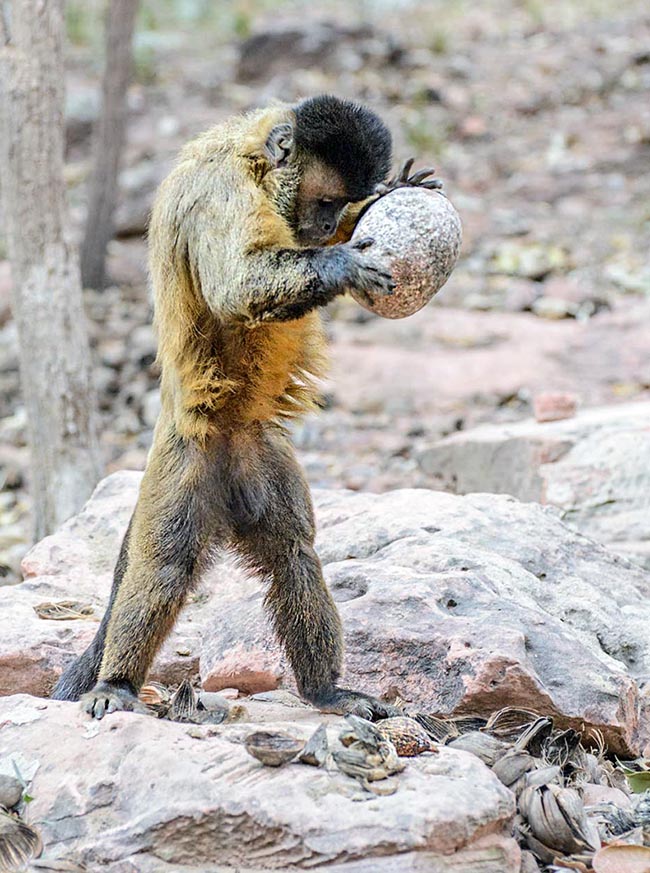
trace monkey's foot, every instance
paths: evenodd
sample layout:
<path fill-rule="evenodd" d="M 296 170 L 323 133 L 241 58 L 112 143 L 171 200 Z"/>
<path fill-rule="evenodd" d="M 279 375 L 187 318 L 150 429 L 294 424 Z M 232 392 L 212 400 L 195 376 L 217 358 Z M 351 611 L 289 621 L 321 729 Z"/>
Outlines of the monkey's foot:
<path fill-rule="evenodd" d="M 396 716 L 403 715 L 402 711 L 396 707 L 364 693 L 335 687 L 328 692 L 317 696 L 310 701 L 322 711 L 345 715 L 353 714 L 371 721 Z"/>
<path fill-rule="evenodd" d="M 402 187 L 418 187 L 433 190 L 438 190 L 443 188 L 443 181 L 437 178 L 429 179 L 436 171 L 432 168 L 428 168 L 420 170 L 410 175 L 414 159 L 410 158 L 404 164 L 398 174 L 394 176 L 386 182 L 378 184 L 375 189 L 376 193 L 382 196 Z"/>
<path fill-rule="evenodd" d="M 80 703 L 82 711 L 97 719 L 102 719 L 105 714 L 120 710 L 137 712 L 143 714 L 151 714 L 150 710 L 140 702 L 137 696 L 130 688 L 109 682 L 101 681 L 96 685 L 94 689 L 81 697 Z"/>

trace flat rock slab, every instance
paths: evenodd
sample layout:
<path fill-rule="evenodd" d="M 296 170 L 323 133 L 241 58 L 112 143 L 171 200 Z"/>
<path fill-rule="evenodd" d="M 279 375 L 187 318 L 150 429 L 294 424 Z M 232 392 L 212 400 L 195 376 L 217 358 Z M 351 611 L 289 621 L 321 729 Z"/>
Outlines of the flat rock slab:
<path fill-rule="evenodd" d="M 514 812 L 514 796 L 471 754 L 444 748 L 408 761 L 395 794 L 383 798 L 370 794 L 333 766 L 325 769 L 292 763 L 280 768 L 266 768 L 246 753 L 243 738 L 263 726 L 307 738 L 321 721 L 319 712 L 295 722 L 293 709 L 274 706 L 275 721 L 207 727 L 173 723 L 128 713 L 117 713 L 97 724 L 83 716 L 76 705 L 19 695 L 0 699 L 0 772 L 15 765 L 30 779 L 28 821 L 44 835 L 44 858 L 82 865 L 90 873 L 165 873 L 169 871 L 257 871 L 317 868 L 348 873 L 423 871 L 430 873 L 519 873 L 520 853 L 510 834 Z M 334 744 L 344 720 L 328 718 L 328 736 Z"/>
<path fill-rule="evenodd" d="M 650 403 L 640 402 L 586 410 L 567 420 L 542 423 L 531 420 L 511 424 L 482 426 L 447 437 L 421 452 L 419 464 L 432 478 L 432 484 L 455 493 L 464 494 L 479 490 L 510 494 L 521 500 L 531 500 L 559 507 L 570 525 L 650 569 Z"/>
<path fill-rule="evenodd" d="M 428 490 L 404 490 L 378 495 L 326 490 L 315 493 L 319 530 L 317 545 L 327 581 L 342 613 L 346 638 L 345 684 L 392 699 L 397 695 L 413 709 L 438 714 L 474 713 L 488 715 L 506 705 L 516 705 L 553 715 L 561 725 L 601 730 L 611 750 L 620 754 L 639 753 L 648 742 L 647 703 L 639 687 L 650 674 L 650 578 L 643 570 L 563 525 L 552 510 L 501 495 L 458 496 Z M 38 600 L 72 598 L 94 602 L 100 615 L 110 587 L 110 571 L 136 495 L 139 473 L 118 473 L 105 480 L 82 513 L 34 549 L 24 561 L 29 577 L 24 584 L 0 591 L 0 692 L 46 695 L 63 665 L 83 649 L 98 626 L 92 622 L 40 620 L 32 608 Z M 155 664 L 154 675 L 169 684 L 199 671 L 206 690 L 236 687 L 246 693 L 293 686 L 293 677 L 263 613 L 264 584 L 225 561 L 208 573 Z"/>

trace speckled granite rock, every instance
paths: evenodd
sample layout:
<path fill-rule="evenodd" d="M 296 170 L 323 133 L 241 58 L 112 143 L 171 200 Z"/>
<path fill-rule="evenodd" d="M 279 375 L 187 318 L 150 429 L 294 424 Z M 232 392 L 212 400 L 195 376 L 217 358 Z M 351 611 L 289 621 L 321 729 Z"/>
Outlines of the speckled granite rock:
<path fill-rule="evenodd" d="M 357 302 L 374 313 L 387 318 L 403 318 L 416 312 L 424 306 L 446 282 L 457 261 L 461 245 L 462 231 L 460 219 L 451 202 L 439 191 L 416 188 L 400 188 L 383 197 L 370 207 L 360 220 L 352 237 L 353 241 L 371 237 L 376 241 L 367 252 L 368 259 L 390 271 L 396 283 L 396 289 L 390 297 L 376 295 L 370 305 L 364 298 L 352 292 Z"/>

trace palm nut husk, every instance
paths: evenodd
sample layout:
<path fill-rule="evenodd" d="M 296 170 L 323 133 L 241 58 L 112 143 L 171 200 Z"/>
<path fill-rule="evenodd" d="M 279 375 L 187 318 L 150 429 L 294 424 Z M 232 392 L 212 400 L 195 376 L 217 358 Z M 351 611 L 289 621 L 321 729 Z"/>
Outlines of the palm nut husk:
<path fill-rule="evenodd" d="M 349 746 L 354 743 L 359 742 L 366 744 L 372 749 L 376 749 L 384 738 L 376 725 L 363 718 L 349 713 L 345 718 L 346 725 L 339 734 L 339 740 L 345 746 Z"/>
<path fill-rule="evenodd" d="M 509 706 L 497 711 L 488 719 L 484 729 L 487 732 L 502 738 L 516 740 L 526 728 L 534 723 L 540 715 L 532 711 Z"/>
<path fill-rule="evenodd" d="M 579 748 L 581 738 L 579 733 L 572 729 L 568 729 L 555 734 L 549 738 L 544 745 L 543 752 L 543 757 L 546 763 L 552 765 L 558 765 L 564 768 L 573 758 Z"/>
<path fill-rule="evenodd" d="M 540 716 L 523 730 L 515 742 L 514 746 L 516 749 L 523 750 L 536 757 L 542 756 L 545 744 L 549 742 L 552 735 L 553 727 L 553 719 L 549 717 L 544 717 Z"/>
<path fill-rule="evenodd" d="M 393 743 L 399 757 L 413 757 L 424 752 L 436 749 L 427 732 L 415 719 L 404 716 L 399 716 L 381 720 L 375 724 L 383 737 Z"/>
<path fill-rule="evenodd" d="M 194 715 L 198 712 L 197 703 L 197 695 L 188 679 L 185 678 L 171 698 L 168 716 L 170 720 L 179 722 L 192 721 Z"/>
<path fill-rule="evenodd" d="M 453 722 L 460 735 L 467 733 L 485 729 L 487 723 L 487 719 L 477 716 L 458 716 L 453 719 Z"/>
<path fill-rule="evenodd" d="M 444 743 L 451 739 L 458 737 L 459 733 L 458 729 L 452 720 L 442 719 L 432 715 L 420 713 L 414 715 L 414 718 L 417 722 L 426 732 L 433 741 L 440 743 Z"/>
<path fill-rule="evenodd" d="M 33 608 L 39 618 L 46 620 L 98 620 L 92 605 L 73 600 L 51 601 L 36 604 Z"/>
<path fill-rule="evenodd" d="M 266 766 L 277 767 L 290 761 L 298 755 L 305 745 L 304 741 L 281 733 L 258 731 L 247 736 L 244 743 L 246 751 Z"/>
<path fill-rule="evenodd" d="M 405 765 L 400 759 L 393 745 L 388 741 L 383 741 L 374 752 L 361 743 L 354 743 L 349 746 L 333 751 L 333 757 L 340 770 L 350 776 L 369 782 L 379 781 L 404 770 Z"/>
<path fill-rule="evenodd" d="M 140 701 L 146 705 L 156 708 L 167 708 L 171 702 L 172 694 L 166 686 L 156 682 L 150 682 L 141 688 L 138 696 Z"/>
<path fill-rule="evenodd" d="M 340 732 L 339 739 L 344 748 L 333 751 L 333 758 L 341 771 L 357 779 L 363 784 L 384 779 L 403 770 L 406 766 L 400 759 L 393 744 L 382 735 L 378 726 L 354 715 L 346 716 L 347 726 Z"/>
<path fill-rule="evenodd" d="M 563 786 L 564 782 L 560 766 L 549 766 L 543 767 L 526 772 L 522 780 L 522 788 L 542 786 L 554 783 Z"/>
<path fill-rule="evenodd" d="M 30 860 L 40 855 L 43 848 L 42 840 L 39 833 L 29 825 L 16 816 L 0 809 L 0 870 L 4 873 L 14 873 L 14 871 L 22 871 Z"/>
<path fill-rule="evenodd" d="M 633 831 L 637 825 L 633 812 L 624 809 L 612 803 L 604 802 L 587 808 L 590 820 L 595 824 L 601 840 L 609 842 Z"/>
<path fill-rule="evenodd" d="M 474 731 L 461 735 L 449 741 L 448 746 L 452 748 L 470 752 L 479 758 L 482 762 L 491 767 L 502 757 L 503 757 L 510 747 L 508 743 L 490 735 L 479 731 Z"/>
<path fill-rule="evenodd" d="M 525 751 L 521 751 L 513 748 L 509 750 L 500 758 L 495 763 L 492 768 L 492 771 L 505 786 L 511 788 L 528 772 L 536 768 L 536 764 L 535 759 Z"/>
<path fill-rule="evenodd" d="M 326 727 L 325 723 L 321 723 L 314 733 L 310 737 L 298 757 L 298 760 L 302 763 L 313 766 L 323 766 L 327 758 L 329 748 Z"/>
<path fill-rule="evenodd" d="M 595 825 L 587 818 L 582 801 L 577 791 L 552 784 L 524 788 L 519 798 L 519 808 L 521 815 L 530 829 L 528 840 L 529 847 L 545 863 L 553 863 L 554 858 L 560 855 L 575 855 L 585 852 L 591 853 L 602 845 Z"/>

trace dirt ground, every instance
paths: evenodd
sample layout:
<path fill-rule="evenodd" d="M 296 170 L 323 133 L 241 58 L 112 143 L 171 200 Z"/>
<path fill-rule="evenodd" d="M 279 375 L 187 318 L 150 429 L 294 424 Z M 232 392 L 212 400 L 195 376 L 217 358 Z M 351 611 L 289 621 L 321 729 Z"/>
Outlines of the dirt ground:
<path fill-rule="evenodd" d="M 320 4 L 248 2 L 225 4 L 162 1 L 143 3 L 136 41 L 136 79 L 129 93 L 129 124 L 115 240 L 109 249 L 113 286 L 103 292 L 86 291 L 107 469 L 143 468 L 158 404 L 155 348 L 146 281 L 145 228 L 152 195 L 183 141 L 228 115 L 277 98 L 291 101 L 321 91 L 366 101 L 384 117 L 393 131 L 396 163 L 414 154 L 422 165 L 434 164 L 464 222 L 463 258 L 447 285 L 426 309 L 404 321 L 379 320 L 349 300 L 338 301 L 327 314 L 333 357 L 332 378 L 323 385 L 323 412 L 295 427 L 295 439 L 312 485 L 370 490 L 433 485 L 417 463 L 420 450 L 446 433 L 484 421 L 510 420 L 530 415 L 532 398 L 542 391 L 572 392 L 584 406 L 648 397 L 650 390 L 650 17 L 646 2 L 602 0 L 529 0 L 340 3 L 326 0 Z M 13 328 L 7 307 L 8 269 L 0 262 L 0 562 L 12 582 L 29 539 L 29 470 Z M 67 178 L 74 229 L 81 232 L 101 61 L 101 32 L 96 3 L 70 3 L 68 13 Z"/>

